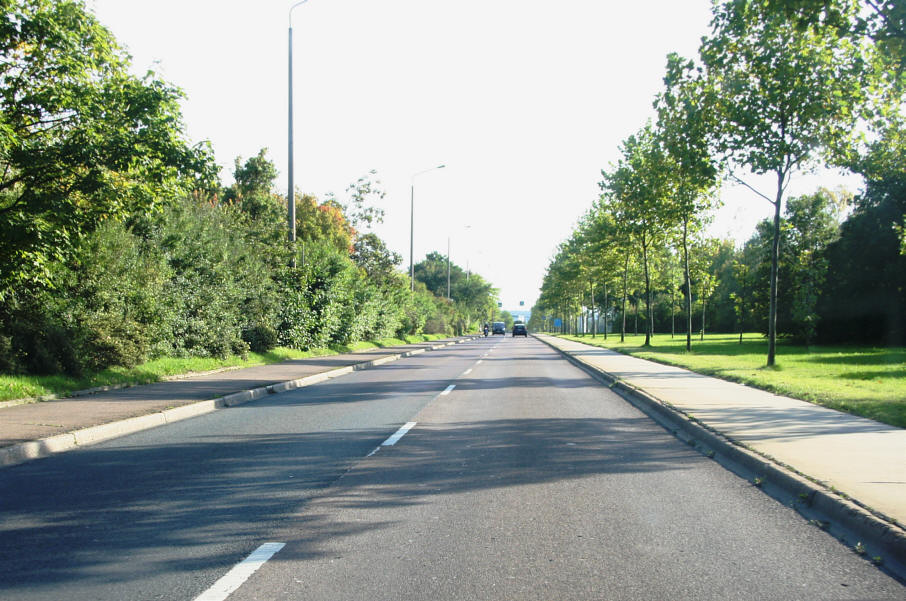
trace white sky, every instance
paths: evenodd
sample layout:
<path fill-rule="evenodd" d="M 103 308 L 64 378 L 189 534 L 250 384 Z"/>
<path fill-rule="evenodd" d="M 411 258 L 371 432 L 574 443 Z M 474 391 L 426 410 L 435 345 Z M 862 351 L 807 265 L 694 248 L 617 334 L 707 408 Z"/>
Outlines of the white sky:
<path fill-rule="evenodd" d="M 653 117 L 652 100 L 661 87 L 667 53 L 674 51 L 693 58 L 710 19 L 710 0 L 651 0 L 641 3 L 612 0 L 457 0 L 311 0 L 293 11 L 295 154 L 295 186 L 320 198 L 332 191 L 342 200 L 347 185 L 374 168 L 387 194 L 382 204 L 387 216 L 376 232 L 409 263 L 410 185 L 412 174 L 443 163 L 447 168 L 418 176 L 415 189 L 415 262 L 434 250 L 445 254 L 449 236 L 452 261 L 481 274 L 498 288 L 505 309 L 531 308 L 551 256 L 598 194 L 600 171 L 618 158 L 618 145 Z M 277 191 L 286 194 L 287 150 L 288 11 L 292 0 L 88 0 L 88 5 L 132 55 L 136 73 L 152 69 L 187 93 L 182 109 L 191 140 L 211 140 L 225 183 L 231 182 L 234 157 L 249 158 L 265 147 L 280 171 Z M 746 240 L 758 220 L 771 215 L 771 205 L 738 185 L 724 190 L 724 203 L 712 228 L 713 235 Z M 840 176 L 802 177 L 789 189 L 792 194 L 809 193 L 821 184 L 837 186 Z M 850 177 L 846 185 L 855 192 L 859 181 Z M 770 183 L 757 183 L 770 195 Z"/>

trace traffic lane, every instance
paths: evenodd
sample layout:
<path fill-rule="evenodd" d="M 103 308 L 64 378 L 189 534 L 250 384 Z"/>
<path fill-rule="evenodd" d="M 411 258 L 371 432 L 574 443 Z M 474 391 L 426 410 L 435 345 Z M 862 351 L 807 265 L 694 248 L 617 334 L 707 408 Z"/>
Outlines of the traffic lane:
<path fill-rule="evenodd" d="M 286 546 L 229 599 L 235 601 L 263 599 L 590 599 L 905 599 L 904 588 L 788 509 L 671 436 L 630 405 L 534 341 L 507 341 L 462 379 L 449 395 L 436 399 L 417 416 L 418 425 L 394 446 L 362 461 L 306 509 L 299 521 L 274 534 Z"/>
<path fill-rule="evenodd" d="M 487 344 L 466 343 L 354 373 L 331 381 L 80 450 L 0 470 L 0 599 L 48 599 L 64 594 L 69 599 L 193 599 L 240 558 L 258 546 L 273 525 L 297 511 L 299 506 L 342 474 L 354 460 L 366 454 L 413 415 L 488 348 Z"/>

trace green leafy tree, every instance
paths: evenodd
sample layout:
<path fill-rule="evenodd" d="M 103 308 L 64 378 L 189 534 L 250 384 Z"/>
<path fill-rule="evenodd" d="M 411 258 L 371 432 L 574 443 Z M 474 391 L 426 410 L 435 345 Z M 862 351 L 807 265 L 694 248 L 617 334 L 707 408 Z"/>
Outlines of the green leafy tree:
<path fill-rule="evenodd" d="M 745 167 L 757 174 L 772 174 L 777 182 L 774 197 L 761 195 L 774 205 L 773 235 L 768 326 L 768 365 L 774 365 L 776 351 L 778 272 L 780 248 L 780 221 L 786 188 L 793 173 L 818 159 L 823 149 L 831 148 L 849 135 L 864 97 L 863 84 L 865 62 L 860 41 L 854 37 L 840 36 L 819 24 L 799 23 L 771 9 L 766 0 L 744 0 L 717 5 L 712 23 L 713 34 L 704 40 L 701 55 L 709 80 L 714 88 L 718 115 L 715 142 L 718 149 L 736 165 Z M 841 7 L 840 19 L 854 19 L 855 7 Z"/>
<path fill-rule="evenodd" d="M 816 335 L 818 318 L 817 304 L 828 274 L 828 262 L 823 253 L 827 246 L 837 238 L 839 229 L 839 216 L 843 207 L 848 204 L 850 195 L 833 193 L 825 188 L 815 193 L 790 199 L 786 209 L 786 218 L 790 226 L 790 234 L 792 286 L 792 334 L 807 345 L 812 343 Z"/>
<path fill-rule="evenodd" d="M 401 255 L 389 249 L 383 240 L 374 233 L 369 233 L 358 236 L 353 246 L 352 259 L 360 268 L 364 270 L 369 280 L 381 287 L 391 286 L 396 283 L 396 271 L 402 260 Z"/>
<path fill-rule="evenodd" d="M 601 185 L 610 191 L 615 201 L 612 205 L 617 220 L 627 231 L 630 238 L 641 250 L 646 302 L 648 313 L 646 320 L 646 336 L 644 346 L 649 346 L 653 332 L 652 291 L 650 256 L 652 247 L 664 242 L 666 217 L 661 202 L 669 193 L 670 182 L 666 179 L 667 167 L 666 157 L 658 143 L 653 129 L 649 124 L 637 134 L 629 137 L 621 147 L 622 157 L 614 170 L 605 174 Z"/>
<path fill-rule="evenodd" d="M 902 243 L 895 226 L 906 221 L 906 138 L 906 129 L 896 119 L 879 139 L 872 143 L 860 161 L 859 169 L 866 177 L 865 191 L 854 199 L 852 212 L 840 227 L 839 237 L 828 244 L 822 254 L 828 262 L 828 276 L 818 301 L 818 338 L 824 342 L 856 341 L 874 344 L 904 344 L 906 340 L 906 255 L 901 253 Z"/>
<path fill-rule="evenodd" d="M 697 293 L 701 307 L 701 316 L 700 339 L 704 340 L 706 328 L 706 311 L 708 303 L 719 283 L 715 267 L 720 245 L 719 241 L 714 239 L 703 239 L 696 241 L 692 271 L 693 275 L 692 281 L 693 287 Z"/>
<path fill-rule="evenodd" d="M 711 156 L 707 135 L 714 127 L 714 90 L 693 63 L 673 53 L 668 58 L 667 71 L 664 78 L 665 90 L 656 98 L 655 105 L 658 111 L 658 134 L 663 145 L 669 167 L 668 176 L 672 184 L 669 189 L 671 193 L 665 199 L 665 211 L 676 235 L 682 258 L 685 296 L 686 331 L 686 349 L 691 351 L 692 311 L 692 294 L 689 249 L 690 237 L 702 229 L 706 213 L 717 204 L 715 193 L 718 182 L 718 170 Z"/>
<path fill-rule="evenodd" d="M 216 179 L 216 167 L 206 146 L 190 147 L 185 139 L 179 107 L 180 91 L 149 74 L 141 79 L 128 74 L 128 57 L 79 0 L 11 0 L 3 3 L 0 18 L 0 231 L 0 299 L 23 285 L 49 283 L 51 263 L 70 257 L 82 238 L 101 222 L 152 209 L 190 189 L 212 187 Z"/>
<path fill-rule="evenodd" d="M 345 213 L 352 227 L 358 229 L 362 227 L 371 228 L 374 224 L 383 222 L 384 210 L 375 204 L 383 200 L 386 195 L 379 180 L 373 179 L 377 172 L 372 169 L 369 173 L 359 178 L 348 186 L 346 190 L 348 202 L 342 205 Z"/>
<path fill-rule="evenodd" d="M 736 319 L 739 332 L 739 343 L 743 344 L 743 335 L 751 320 L 753 288 L 755 284 L 753 273 L 752 247 L 745 245 L 732 264 L 736 287 L 729 297 L 731 301 Z"/>
<path fill-rule="evenodd" d="M 262 148 L 257 155 L 244 161 L 239 156 L 235 159 L 233 172 L 234 184 L 222 191 L 222 201 L 236 206 L 253 221 L 265 223 L 274 230 L 274 236 L 286 237 L 281 228 L 278 232 L 276 227 L 284 217 L 285 206 L 284 199 L 273 192 L 273 183 L 277 176 L 277 168 L 267 156 L 267 150 Z M 279 238 L 274 237 L 272 242 L 276 244 Z"/>
<path fill-rule="evenodd" d="M 454 332 L 459 335 L 472 328 L 479 322 L 490 321 L 497 312 L 497 290 L 479 275 L 473 272 L 467 272 L 454 263 L 449 263 L 450 275 L 450 303 L 452 311 L 450 317 Z M 440 299 L 445 299 L 447 294 L 447 278 L 448 262 L 447 257 L 436 252 L 427 254 L 426 259 L 414 266 L 415 280 L 424 284 L 427 289 Z"/>

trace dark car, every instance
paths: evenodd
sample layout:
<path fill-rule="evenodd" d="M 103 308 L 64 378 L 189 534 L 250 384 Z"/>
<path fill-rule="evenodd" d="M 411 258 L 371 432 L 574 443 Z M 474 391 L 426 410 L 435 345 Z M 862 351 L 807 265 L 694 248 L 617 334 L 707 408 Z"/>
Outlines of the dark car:
<path fill-rule="evenodd" d="M 516 323 L 518 324 L 514 324 L 512 332 L 513 337 L 519 335 L 527 337 L 527 330 L 525 325 L 520 323 Z"/>
<path fill-rule="evenodd" d="M 505 336 L 506 332 L 506 327 L 504 322 L 493 322 L 492 327 L 492 334 L 495 335 L 499 334 Z"/>

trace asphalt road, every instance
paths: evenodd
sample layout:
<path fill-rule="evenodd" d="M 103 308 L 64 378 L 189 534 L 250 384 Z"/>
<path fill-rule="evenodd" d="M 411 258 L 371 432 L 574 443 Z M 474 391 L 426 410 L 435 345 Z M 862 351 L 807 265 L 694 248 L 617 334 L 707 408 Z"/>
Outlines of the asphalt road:
<path fill-rule="evenodd" d="M 624 401 L 534 339 L 488 338 L 417 356 L 317 385 L 62 455 L 0 470 L 0 599 L 196 600 L 265 542 L 286 544 L 229 596 L 230 601 L 258 599 L 906 599 L 906 589 L 793 512 L 674 438 Z M 417 422 L 392 446 L 378 446 L 407 422 Z"/>

